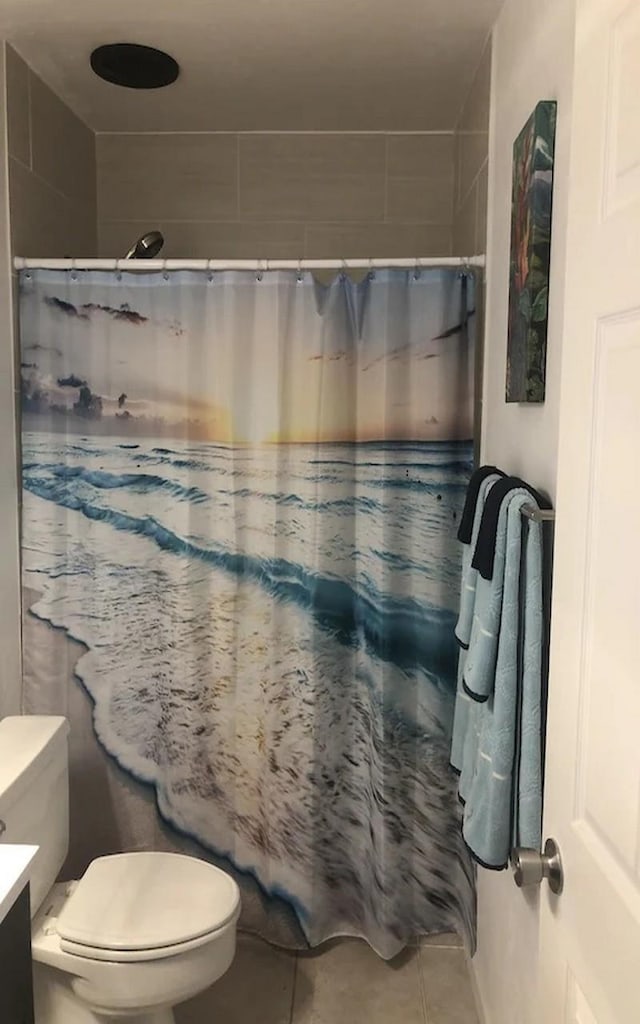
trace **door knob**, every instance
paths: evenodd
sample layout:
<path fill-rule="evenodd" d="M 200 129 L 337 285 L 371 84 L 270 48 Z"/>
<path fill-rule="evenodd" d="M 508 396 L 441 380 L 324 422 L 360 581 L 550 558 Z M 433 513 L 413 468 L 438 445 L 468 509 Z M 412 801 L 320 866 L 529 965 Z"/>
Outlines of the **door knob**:
<path fill-rule="evenodd" d="M 547 838 L 543 853 L 531 848 L 521 847 L 514 848 L 511 852 L 511 864 L 516 885 L 520 887 L 540 884 L 546 878 L 553 893 L 558 894 L 562 891 L 563 883 L 563 871 L 559 848 L 553 838 Z"/>

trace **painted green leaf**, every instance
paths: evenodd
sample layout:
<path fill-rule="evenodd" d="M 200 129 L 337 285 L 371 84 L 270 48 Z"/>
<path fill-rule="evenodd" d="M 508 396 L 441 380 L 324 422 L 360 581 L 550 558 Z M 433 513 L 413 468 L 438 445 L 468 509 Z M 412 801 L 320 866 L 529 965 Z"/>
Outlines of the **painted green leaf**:
<path fill-rule="evenodd" d="M 526 288 L 533 294 L 538 292 L 546 286 L 547 282 L 547 275 L 542 270 L 532 267 L 529 272 L 526 279 Z"/>
<path fill-rule="evenodd" d="M 547 319 L 548 303 L 548 287 L 544 287 L 537 294 L 531 308 L 531 318 L 533 322 L 541 322 Z"/>
<path fill-rule="evenodd" d="M 531 315 L 531 299 L 529 291 L 525 287 L 519 295 L 518 304 L 519 310 L 523 317 L 528 321 Z"/>

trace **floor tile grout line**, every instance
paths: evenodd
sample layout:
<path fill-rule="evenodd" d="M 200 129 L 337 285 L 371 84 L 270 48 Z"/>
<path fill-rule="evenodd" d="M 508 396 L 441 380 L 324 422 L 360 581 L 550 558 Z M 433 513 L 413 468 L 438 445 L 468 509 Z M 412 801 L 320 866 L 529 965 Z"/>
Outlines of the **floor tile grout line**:
<path fill-rule="evenodd" d="M 297 951 L 295 954 L 293 970 L 293 980 L 291 994 L 290 1007 L 288 1020 L 288 1024 L 293 1024 L 293 1020 L 296 989 L 298 970 L 299 955 Z"/>
<path fill-rule="evenodd" d="M 429 1018 L 424 977 L 422 967 L 422 947 L 418 947 L 417 963 L 418 975 L 418 981 L 424 1024 L 429 1024 Z"/>

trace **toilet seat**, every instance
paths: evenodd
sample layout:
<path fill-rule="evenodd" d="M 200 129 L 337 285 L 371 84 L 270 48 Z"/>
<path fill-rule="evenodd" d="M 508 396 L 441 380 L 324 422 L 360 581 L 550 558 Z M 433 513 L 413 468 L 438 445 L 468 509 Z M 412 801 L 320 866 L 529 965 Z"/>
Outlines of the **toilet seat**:
<path fill-rule="evenodd" d="M 56 929 L 62 950 L 88 959 L 123 962 L 160 959 L 188 951 L 209 941 L 237 919 L 240 903 L 238 887 L 230 876 L 207 862 L 178 854 L 151 852 L 140 852 L 102 857 L 93 861 L 66 901 L 56 921 Z"/>
<path fill-rule="evenodd" d="M 145 962 L 173 957 L 197 948 L 212 941 L 229 927 L 228 923 L 221 928 L 185 942 L 159 947 L 151 947 L 143 950 L 125 949 L 116 950 L 97 947 L 92 947 L 59 938 L 61 949 L 66 953 L 92 960 L 126 964 Z"/>

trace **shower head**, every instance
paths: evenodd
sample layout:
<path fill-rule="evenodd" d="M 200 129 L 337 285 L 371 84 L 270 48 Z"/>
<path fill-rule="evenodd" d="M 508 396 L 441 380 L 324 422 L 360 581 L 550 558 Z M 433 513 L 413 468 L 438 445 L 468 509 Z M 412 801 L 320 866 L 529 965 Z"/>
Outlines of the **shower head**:
<path fill-rule="evenodd" d="M 126 254 L 125 259 L 138 259 L 151 258 L 155 257 L 162 247 L 164 243 L 163 235 L 159 231 L 155 230 L 146 233 L 138 239 Z"/>

